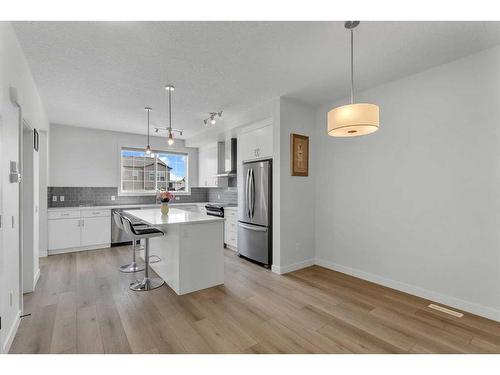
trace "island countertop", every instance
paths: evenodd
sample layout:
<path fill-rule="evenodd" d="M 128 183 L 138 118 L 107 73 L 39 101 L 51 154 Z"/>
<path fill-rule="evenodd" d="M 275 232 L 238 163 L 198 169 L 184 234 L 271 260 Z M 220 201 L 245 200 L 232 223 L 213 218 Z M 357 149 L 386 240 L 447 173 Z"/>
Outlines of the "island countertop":
<path fill-rule="evenodd" d="M 123 212 L 126 214 L 132 216 L 144 222 L 153 226 L 180 224 L 189 224 L 204 223 L 220 221 L 224 221 L 226 219 L 208 215 L 205 213 L 189 211 L 171 207 L 167 216 L 162 214 L 159 208 L 136 210 L 127 210 Z"/>

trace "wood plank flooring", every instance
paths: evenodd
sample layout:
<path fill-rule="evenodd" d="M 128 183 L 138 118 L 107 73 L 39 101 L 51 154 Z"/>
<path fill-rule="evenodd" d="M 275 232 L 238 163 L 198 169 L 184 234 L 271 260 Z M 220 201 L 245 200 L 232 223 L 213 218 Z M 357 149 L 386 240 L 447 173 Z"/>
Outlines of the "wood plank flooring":
<path fill-rule="evenodd" d="M 25 296 L 25 311 L 33 315 L 23 319 L 10 353 L 500 353 L 500 323 L 466 313 L 461 319 L 427 308 L 429 301 L 316 266 L 280 276 L 239 258 L 230 249 L 225 252 L 225 285 L 178 297 L 167 285 L 150 292 L 136 293 L 128 289 L 129 283 L 139 276 L 118 272 L 118 266 L 127 263 L 130 257 L 130 247 L 115 248 L 58 255 L 41 259 L 41 277 L 35 292 Z"/>

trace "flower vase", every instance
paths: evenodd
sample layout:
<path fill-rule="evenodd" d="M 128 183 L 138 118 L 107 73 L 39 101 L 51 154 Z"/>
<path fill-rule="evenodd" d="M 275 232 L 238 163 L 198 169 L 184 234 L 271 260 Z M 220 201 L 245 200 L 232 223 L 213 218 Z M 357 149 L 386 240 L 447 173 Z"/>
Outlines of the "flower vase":
<path fill-rule="evenodd" d="M 163 202 L 161 205 L 161 211 L 162 215 L 168 215 L 169 211 L 169 207 L 168 203 Z"/>

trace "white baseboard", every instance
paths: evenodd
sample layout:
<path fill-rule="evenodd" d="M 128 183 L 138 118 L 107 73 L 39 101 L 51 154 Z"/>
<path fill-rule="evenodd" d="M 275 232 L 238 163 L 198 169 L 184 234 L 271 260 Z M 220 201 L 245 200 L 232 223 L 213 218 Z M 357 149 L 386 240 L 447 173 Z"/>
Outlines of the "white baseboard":
<path fill-rule="evenodd" d="M 349 267 L 337 264 L 333 262 L 321 259 L 316 259 L 315 264 L 336 271 L 340 272 L 362 279 L 410 294 L 449 306 L 496 321 L 500 321 L 500 310 L 471 302 L 425 289 L 370 273 Z"/>
<path fill-rule="evenodd" d="M 271 270 L 275 273 L 280 274 L 284 274 L 298 270 L 304 268 L 311 266 L 315 264 L 315 259 L 309 259 L 307 260 L 288 265 L 284 266 L 280 266 L 272 265 Z"/>
<path fill-rule="evenodd" d="M 88 246 L 73 248 L 60 249 L 52 250 L 48 250 L 48 255 L 53 255 L 67 253 L 77 252 L 82 251 L 93 250 L 110 248 L 112 244 L 108 243 L 104 243 L 106 244 L 101 244 Z"/>
<path fill-rule="evenodd" d="M 7 354 L 9 351 L 18 329 L 20 324 L 21 318 L 20 319 L 21 312 L 19 311 L 16 315 L 15 319 L 6 336 L 5 337 L 5 342 L 3 343 L 1 353 L 3 353 Z"/>

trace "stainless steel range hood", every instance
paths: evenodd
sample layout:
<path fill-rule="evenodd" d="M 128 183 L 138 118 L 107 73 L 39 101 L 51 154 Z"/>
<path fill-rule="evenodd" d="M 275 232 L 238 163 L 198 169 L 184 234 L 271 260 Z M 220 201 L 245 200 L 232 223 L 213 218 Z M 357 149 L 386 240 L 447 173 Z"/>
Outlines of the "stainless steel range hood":
<path fill-rule="evenodd" d="M 237 142 L 236 138 L 232 138 L 222 142 L 218 142 L 218 172 L 215 177 L 236 177 L 237 161 Z"/>

